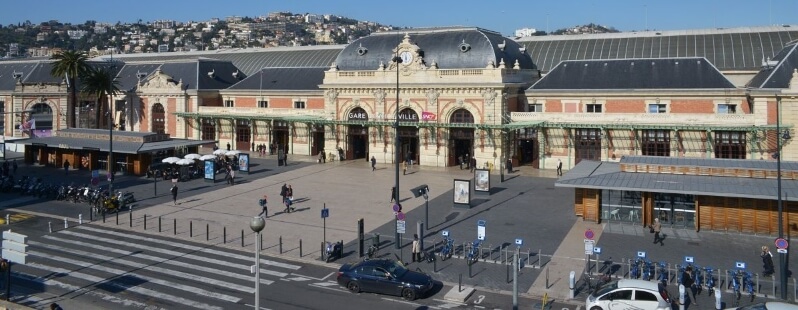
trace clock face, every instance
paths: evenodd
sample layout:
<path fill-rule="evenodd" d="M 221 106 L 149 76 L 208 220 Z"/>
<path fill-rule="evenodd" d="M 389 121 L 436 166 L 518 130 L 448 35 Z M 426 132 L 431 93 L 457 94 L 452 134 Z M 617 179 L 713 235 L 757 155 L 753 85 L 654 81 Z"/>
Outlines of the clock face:
<path fill-rule="evenodd" d="M 408 51 L 405 51 L 400 53 L 400 58 L 402 59 L 402 63 L 407 64 L 411 63 L 413 59 L 413 57 L 412 53 Z"/>

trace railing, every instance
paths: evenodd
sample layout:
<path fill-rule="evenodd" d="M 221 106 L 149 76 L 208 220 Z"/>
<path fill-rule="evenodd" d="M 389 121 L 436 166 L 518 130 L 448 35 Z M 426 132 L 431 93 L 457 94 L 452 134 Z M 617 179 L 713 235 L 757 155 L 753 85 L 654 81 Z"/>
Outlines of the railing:
<path fill-rule="evenodd" d="M 754 125 L 757 116 L 752 114 L 687 114 L 665 113 L 587 113 L 575 112 L 571 113 L 551 112 L 512 112 L 511 117 L 513 122 L 533 121 L 545 121 L 559 123 L 568 123 L 615 124 L 626 124 L 630 125 L 639 124 L 683 124 L 687 125 L 698 124 L 734 125 L 737 126 Z"/>

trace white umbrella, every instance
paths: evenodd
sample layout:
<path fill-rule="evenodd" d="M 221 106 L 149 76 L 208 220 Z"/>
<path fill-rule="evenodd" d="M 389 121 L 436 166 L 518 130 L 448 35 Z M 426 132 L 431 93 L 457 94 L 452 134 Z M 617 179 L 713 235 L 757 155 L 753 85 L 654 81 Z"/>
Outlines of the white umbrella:
<path fill-rule="evenodd" d="M 192 159 L 181 159 L 177 161 L 176 160 L 175 164 L 180 165 L 189 165 L 194 163 L 194 160 Z"/>
<path fill-rule="evenodd" d="M 228 151 L 224 154 L 227 156 L 233 156 L 237 155 L 242 152 L 237 150 L 231 150 L 233 151 Z"/>
<path fill-rule="evenodd" d="M 178 158 L 179 157 L 167 157 L 162 160 L 163 163 L 168 163 L 172 164 L 182 159 Z"/>
<path fill-rule="evenodd" d="M 221 149 L 218 149 L 213 152 L 213 155 L 224 155 L 226 151 Z"/>
<path fill-rule="evenodd" d="M 186 159 L 199 159 L 203 156 L 201 155 L 191 153 L 193 154 L 188 154 L 183 157 Z"/>
<path fill-rule="evenodd" d="M 205 160 L 212 160 L 216 158 L 216 156 L 211 154 L 207 154 L 209 155 L 202 155 L 199 159 L 204 161 Z"/>

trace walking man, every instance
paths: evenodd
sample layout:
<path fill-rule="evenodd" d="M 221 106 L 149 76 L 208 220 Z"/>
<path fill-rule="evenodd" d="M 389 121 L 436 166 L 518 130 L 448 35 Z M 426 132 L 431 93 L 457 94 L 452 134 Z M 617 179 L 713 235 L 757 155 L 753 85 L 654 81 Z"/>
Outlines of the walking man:
<path fill-rule="evenodd" d="M 68 175 L 69 167 L 70 169 L 70 164 L 68 160 L 65 160 L 63 166 L 64 170 L 66 175 Z"/>
<path fill-rule="evenodd" d="M 394 202 L 394 201 L 398 202 L 396 195 L 396 187 L 392 187 L 391 192 L 391 198 L 390 202 Z"/>
<path fill-rule="evenodd" d="M 267 195 L 264 195 L 262 199 L 259 200 L 259 203 L 262 209 L 260 213 L 257 215 L 260 216 L 267 217 L 268 215 L 267 202 Z"/>
<path fill-rule="evenodd" d="M 472 156 L 471 158 L 470 171 L 471 172 L 473 173 L 476 168 L 477 164 L 477 162 L 476 158 Z"/>
<path fill-rule="evenodd" d="M 420 244 L 418 234 L 414 234 L 414 239 L 412 243 L 412 262 L 421 262 L 420 248 Z"/>
<path fill-rule="evenodd" d="M 178 192 L 178 188 L 176 184 L 173 184 L 172 188 L 170 190 L 171 193 L 173 198 L 173 204 L 176 205 L 176 200 Z"/>
<path fill-rule="evenodd" d="M 562 176 L 562 163 L 560 159 L 558 159 L 557 168 L 556 167 L 557 174 L 558 176 Z"/>
<path fill-rule="evenodd" d="M 661 229 L 661 225 L 659 219 L 660 218 L 655 218 L 652 226 L 654 233 L 654 244 L 659 243 L 662 245 L 664 245 L 663 241 L 660 237 Z"/>
<path fill-rule="evenodd" d="M 375 156 L 372 156 L 371 159 L 371 163 L 372 171 L 375 171 L 376 169 L 376 160 Z"/>

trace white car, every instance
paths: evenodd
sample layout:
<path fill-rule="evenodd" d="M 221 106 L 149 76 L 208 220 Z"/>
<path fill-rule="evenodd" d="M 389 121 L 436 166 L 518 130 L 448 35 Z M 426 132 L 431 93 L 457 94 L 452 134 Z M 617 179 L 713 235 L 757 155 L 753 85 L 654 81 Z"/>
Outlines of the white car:
<path fill-rule="evenodd" d="M 593 293 L 588 296 L 586 303 L 586 308 L 590 310 L 638 309 L 644 309 L 671 310 L 671 300 L 667 291 L 656 282 L 630 279 L 621 279 L 621 280 L 609 282 L 597 288 Z"/>
<path fill-rule="evenodd" d="M 798 310 L 798 305 L 791 304 L 782 302 L 762 302 L 764 303 L 759 303 L 751 305 L 741 307 L 737 308 L 732 308 L 738 310 Z"/>

